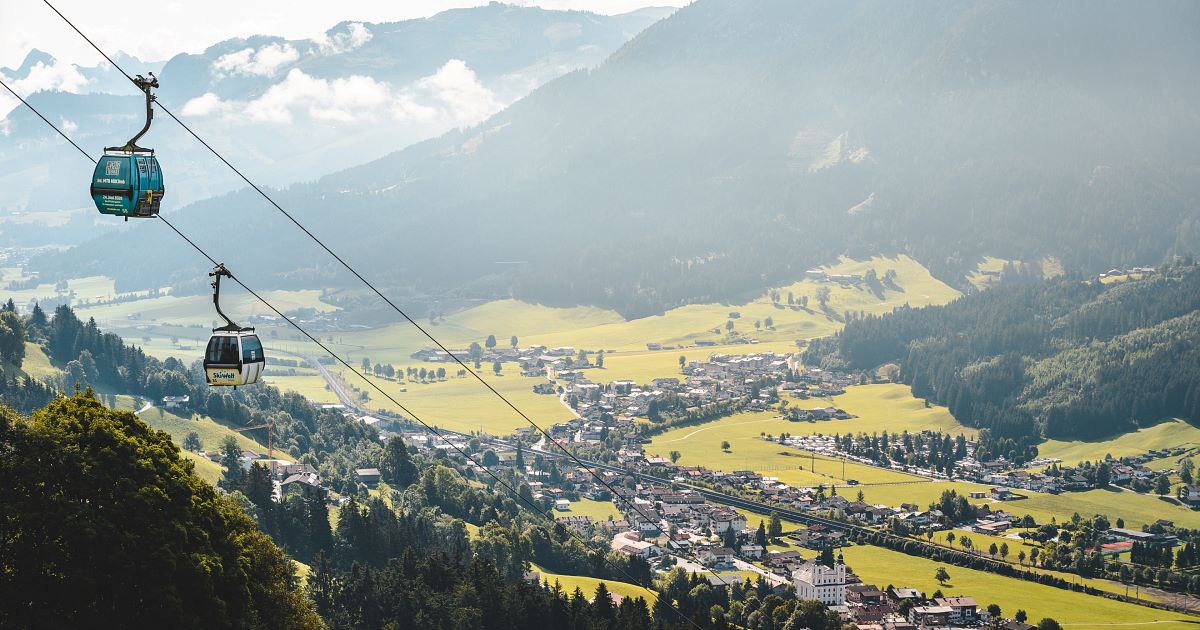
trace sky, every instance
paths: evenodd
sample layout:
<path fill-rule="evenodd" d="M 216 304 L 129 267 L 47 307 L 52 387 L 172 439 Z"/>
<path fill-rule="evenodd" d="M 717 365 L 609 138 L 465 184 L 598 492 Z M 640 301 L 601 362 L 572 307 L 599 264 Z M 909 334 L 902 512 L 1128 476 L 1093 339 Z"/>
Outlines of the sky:
<path fill-rule="evenodd" d="M 180 52 L 199 52 L 211 44 L 233 37 L 266 34 L 296 39 L 317 37 L 341 21 L 387 22 L 424 17 L 452 8 L 487 4 L 472 0 L 247 0 L 162 0 L 155 2 L 124 0 L 50 0 L 60 11 L 108 52 L 120 50 L 148 61 L 165 60 Z M 41 0 L 0 0 L 0 67 L 17 67 L 31 48 L 38 48 L 61 60 L 85 66 L 97 66 L 97 54 Z M 688 0 L 512 0 L 509 4 L 539 6 L 550 9 L 576 9 L 614 15 L 647 6 L 680 6 Z"/>

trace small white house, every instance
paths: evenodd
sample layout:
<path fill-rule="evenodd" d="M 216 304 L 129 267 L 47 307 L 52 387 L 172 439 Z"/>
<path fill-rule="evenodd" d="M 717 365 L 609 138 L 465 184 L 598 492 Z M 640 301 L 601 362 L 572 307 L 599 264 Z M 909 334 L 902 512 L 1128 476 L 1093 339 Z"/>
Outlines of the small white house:
<path fill-rule="evenodd" d="M 555 509 L 558 511 L 570 511 L 571 502 L 566 499 L 557 499 L 555 502 Z"/>

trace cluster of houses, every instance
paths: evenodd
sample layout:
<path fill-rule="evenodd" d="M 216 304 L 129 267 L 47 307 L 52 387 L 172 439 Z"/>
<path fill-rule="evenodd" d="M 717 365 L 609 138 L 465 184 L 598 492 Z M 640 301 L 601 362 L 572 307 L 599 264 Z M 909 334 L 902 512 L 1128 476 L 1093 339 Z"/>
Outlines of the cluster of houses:
<path fill-rule="evenodd" d="M 770 352 L 741 355 L 715 354 L 704 361 L 689 361 L 682 369 L 682 378 L 675 377 L 657 378 L 645 385 L 629 380 L 616 380 L 605 386 L 590 381 L 575 370 L 553 372 L 557 388 L 551 389 L 535 385 L 535 392 L 547 393 L 560 392 L 581 418 L 595 422 L 608 417 L 628 419 L 650 415 L 653 401 L 670 394 L 690 408 L 701 408 L 713 404 L 744 400 L 750 410 L 763 410 L 779 398 L 775 387 L 759 388 L 758 384 L 765 378 L 777 378 L 798 367 L 793 356 Z M 786 383 L 799 389 L 807 383 Z"/>
<path fill-rule="evenodd" d="M 523 348 L 498 346 L 491 348 L 480 348 L 476 357 L 470 349 L 452 349 L 448 352 L 439 348 L 425 347 L 409 355 L 415 360 L 433 363 L 457 363 L 456 359 L 465 362 L 479 361 L 489 363 L 515 363 L 519 365 L 522 375 L 530 377 L 546 376 L 551 371 L 561 372 L 580 370 L 596 366 L 586 353 L 577 353 L 576 348 L 567 346 L 551 348 L 543 345 L 533 345 Z"/>

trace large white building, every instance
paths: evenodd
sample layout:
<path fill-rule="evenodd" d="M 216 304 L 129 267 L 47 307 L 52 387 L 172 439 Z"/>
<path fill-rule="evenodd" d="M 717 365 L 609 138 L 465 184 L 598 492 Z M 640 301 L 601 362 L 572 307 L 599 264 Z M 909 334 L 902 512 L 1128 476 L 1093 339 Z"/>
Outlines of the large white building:
<path fill-rule="evenodd" d="M 846 569 L 841 555 L 839 554 L 833 567 L 829 567 L 810 560 L 793 572 L 793 580 L 797 598 L 801 600 L 815 600 L 827 605 L 844 605 L 846 600 Z"/>

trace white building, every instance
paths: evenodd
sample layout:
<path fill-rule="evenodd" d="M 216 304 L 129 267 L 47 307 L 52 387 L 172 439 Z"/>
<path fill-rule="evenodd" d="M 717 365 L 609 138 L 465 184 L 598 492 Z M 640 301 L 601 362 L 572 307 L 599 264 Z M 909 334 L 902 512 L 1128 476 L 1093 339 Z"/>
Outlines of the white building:
<path fill-rule="evenodd" d="M 846 600 L 846 568 L 839 553 L 833 568 L 829 567 L 810 560 L 793 572 L 793 579 L 797 598 L 801 600 L 816 600 L 828 605 L 843 605 Z"/>

